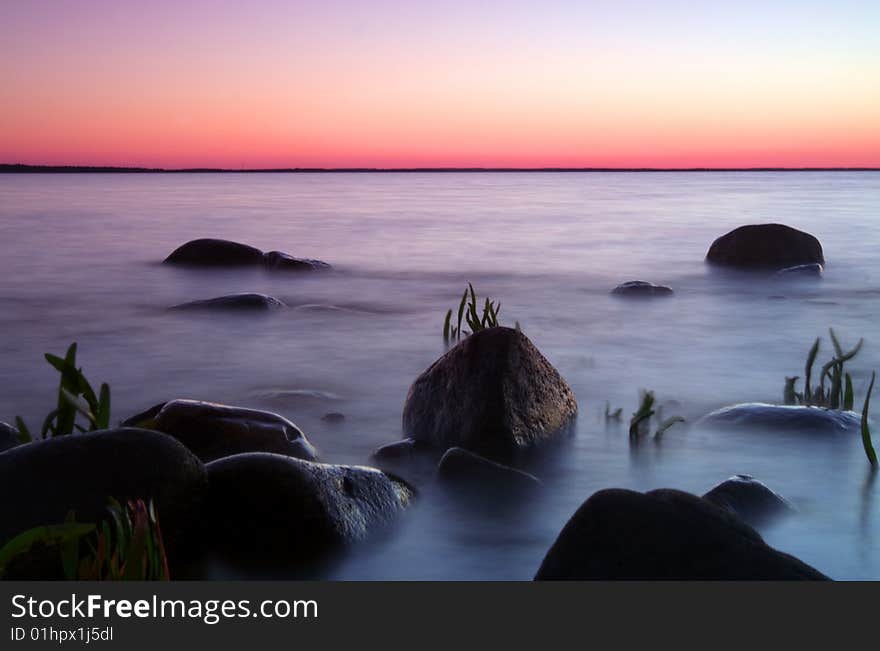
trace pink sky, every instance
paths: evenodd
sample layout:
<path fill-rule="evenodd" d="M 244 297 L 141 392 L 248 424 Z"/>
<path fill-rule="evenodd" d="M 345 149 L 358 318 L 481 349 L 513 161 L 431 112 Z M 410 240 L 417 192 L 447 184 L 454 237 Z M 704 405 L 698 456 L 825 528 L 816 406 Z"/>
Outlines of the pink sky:
<path fill-rule="evenodd" d="M 167 2 L 11 0 L 0 5 L 0 161 L 48 164 L 251 167 L 573 166 L 598 167 L 880 166 L 880 10 L 877 2 L 818 2 L 787 0 L 778 3 L 657 1 L 429 2 L 393 0 L 320 2 L 214 0 Z"/>

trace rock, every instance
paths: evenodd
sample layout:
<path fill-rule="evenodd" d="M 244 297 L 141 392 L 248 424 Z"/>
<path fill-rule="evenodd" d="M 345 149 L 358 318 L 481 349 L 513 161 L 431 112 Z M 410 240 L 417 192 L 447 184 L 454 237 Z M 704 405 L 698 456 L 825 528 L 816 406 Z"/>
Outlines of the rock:
<path fill-rule="evenodd" d="M 155 405 L 140 413 L 134 415 L 122 421 L 121 426 L 126 427 L 133 427 L 147 429 L 156 429 L 155 418 L 167 403 L 163 402 Z"/>
<path fill-rule="evenodd" d="M 217 310 L 268 311 L 286 307 L 282 301 L 273 297 L 257 293 L 242 293 L 189 302 L 173 306 L 169 310 Z"/>
<path fill-rule="evenodd" d="M 240 560 L 251 561 L 268 557 L 285 557 L 293 561 L 303 562 L 337 548 L 363 540 L 371 533 L 390 524 L 414 500 L 414 491 L 402 481 L 373 468 L 321 464 L 269 453 L 252 453 L 226 457 L 207 465 L 211 489 L 209 539 L 216 542 L 221 550 Z"/>
<path fill-rule="evenodd" d="M 156 429 L 174 437 L 205 462 L 227 456 L 248 452 L 270 452 L 310 460 L 316 459 L 316 452 L 303 433 L 295 424 L 275 413 L 193 400 L 174 400 L 165 404 L 154 419 Z"/>
<path fill-rule="evenodd" d="M 698 424 L 723 429 L 757 429 L 834 434 L 859 431 L 861 420 L 859 415 L 851 411 L 833 410 L 819 407 L 786 405 L 776 405 L 761 403 L 745 403 L 718 409 L 703 417 Z"/>
<path fill-rule="evenodd" d="M 508 461 L 518 453 L 548 441 L 567 428 L 577 414 L 577 405 L 572 391 L 558 372 L 520 331 L 505 327 L 493 327 L 469 336 L 432 364 L 410 387 L 403 411 L 403 430 L 407 436 L 442 450 L 458 446 L 496 460 Z"/>
<path fill-rule="evenodd" d="M 331 268 L 329 264 L 320 260 L 296 258 L 286 253 L 278 251 L 272 251 L 264 254 L 263 259 L 263 264 L 267 269 L 275 271 L 294 271 L 294 272 L 327 270 Z"/>
<path fill-rule="evenodd" d="M 809 234 L 781 224 L 759 224 L 739 227 L 715 240 L 708 251 L 707 262 L 744 268 L 783 268 L 816 263 L 824 265 L 825 261 L 821 245 L 817 238 Z"/>
<path fill-rule="evenodd" d="M 21 444 L 20 434 L 18 429 L 4 422 L 0 422 L 0 452 L 13 448 Z"/>
<path fill-rule="evenodd" d="M 789 501 L 772 490 L 763 483 L 748 475 L 735 475 L 722 482 L 703 495 L 704 499 L 729 512 L 738 516 L 751 526 L 761 526 L 781 517 L 795 513 L 796 509 Z"/>
<path fill-rule="evenodd" d="M 69 510 L 74 510 L 77 520 L 83 522 L 99 522 L 109 517 L 106 507 L 110 496 L 122 501 L 135 498 L 154 499 L 169 556 L 179 549 L 187 533 L 199 518 L 207 492 L 207 477 L 204 465 L 177 440 L 160 432 L 131 428 L 120 428 L 52 438 L 22 445 L 0 454 L 0 492 L 16 498 L 0 502 L 0 546 L 11 537 L 34 526 L 62 523 Z"/>
<path fill-rule="evenodd" d="M 372 456 L 377 462 L 396 462 L 409 460 L 428 452 L 433 452 L 433 449 L 411 438 L 407 438 L 402 440 L 384 445 L 377 449 Z"/>
<path fill-rule="evenodd" d="M 820 580 L 828 578 L 800 560 L 769 547 L 757 532 L 738 518 L 696 496 L 676 490 L 663 489 L 642 493 L 620 489 L 606 489 L 593 494 L 569 520 L 548 552 L 536 576 L 536 580 L 636 580 L 655 579 L 678 580 Z"/>
<path fill-rule="evenodd" d="M 822 264 L 816 263 L 806 264 L 789 267 L 779 270 L 775 275 L 782 277 L 792 277 L 817 278 L 822 276 L 824 272 L 824 268 Z"/>
<path fill-rule="evenodd" d="M 324 414 L 321 418 L 321 420 L 326 422 L 333 423 L 339 423 L 345 420 L 345 415 L 341 413 L 337 412 L 331 412 Z"/>
<path fill-rule="evenodd" d="M 454 447 L 447 450 L 439 462 L 437 469 L 437 479 L 443 483 L 458 486 L 478 487 L 508 494 L 520 495 L 533 493 L 542 486 L 541 481 L 533 475 L 508 466 L 503 465 L 459 447 Z"/>
<path fill-rule="evenodd" d="M 236 242 L 219 239 L 204 238 L 187 242 L 173 251 L 163 262 L 171 264 L 202 266 L 234 266 L 257 265 L 261 264 L 263 260 L 263 252 L 256 248 Z"/>
<path fill-rule="evenodd" d="M 631 297 L 671 296 L 674 292 L 669 286 L 659 285 L 644 281 L 630 281 L 621 284 L 614 288 L 611 293 L 618 296 Z"/>

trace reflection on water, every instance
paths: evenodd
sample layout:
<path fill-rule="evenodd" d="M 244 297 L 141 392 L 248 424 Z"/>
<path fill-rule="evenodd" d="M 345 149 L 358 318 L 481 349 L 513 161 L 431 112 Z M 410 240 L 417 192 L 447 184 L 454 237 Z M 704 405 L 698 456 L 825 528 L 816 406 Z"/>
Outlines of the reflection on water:
<path fill-rule="evenodd" d="M 672 427 L 660 443 L 630 448 L 625 424 L 607 426 L 602 414 L 606 400 L 628 414 L 636 409 L 639 388 L 651 388 L 691 422 L 713 408 L 734 402 L 780 400 L 785 376 L 800 374 L 811 341 L 831 324 L 848 344 L 863 335 L 868 342 L 853 365 L 857 396 L 863 395 L 871 369 L 880 369 L 876 316 L 880 292 L 880 269 L 875 262 L 880 233 L 880 173 L 628 174 L 91 175 L 0 176 L 0 349 L 3 355 L 0 418 L 38 421 L 51 406 L 54 376 L 41 354 L 80 342 L 80 359 L 90 377 L 110 382 L 119 419 L 170 397 L 191 397 L 277 410 L 300 424 L 328 462 L 367 463 L 372 449 L 399 437 L 401 408 L 410 382 L 442 351 L 441 320 L 467 281 L 503 303 L 502 321 L 515 321 L 569 381 L 579 401 L 580 413 L 574 438 L 530 469 L 546 482 L 542 497 L 530 504 L 475 509 L 423 483 L 423 498 L 394 531 L 325 570 L 340 578 L 530 578 L 565 520 L 596 489 L 619 485 L 642 490 L 665 486 L 701 493 L 734 473 L 751 474 L 796 503 L 802 514 L 763 532 L 768 541 L 837 578 L 880 578 L 877 495 L 858 439 L 802 438 L 770 432 L 714 433 L 693 425 Z M 814 233 L 824 244 L 828 266 L 823 280 L 787 282 L 708 269 L 702 259 L 713 238 L 740 224 L 776 220 Z M 224 237 L 332 262 L 336 271 L 307 277 L 250 270 L 206 271 L 165 267 L 157 263 L 181 242 L 203 236 Z M 231 293 L 256 291 L 274 295 L 292 308 L 268 314 L 168 313 L 169 305 Z M 633 302 L 607 295 L 616 284 L 636 278 L 673 286 L 672 298 Z M 346 414 L 343 423 L 321 420 L 330 411 Z"/>

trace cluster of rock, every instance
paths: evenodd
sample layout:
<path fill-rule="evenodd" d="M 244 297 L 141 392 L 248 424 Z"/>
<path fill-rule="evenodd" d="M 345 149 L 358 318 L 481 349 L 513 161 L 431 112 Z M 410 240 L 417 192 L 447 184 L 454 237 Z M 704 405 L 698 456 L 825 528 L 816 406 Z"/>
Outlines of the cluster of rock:
<path fill-rule="evenodd" d="M 208 238 L 203 238 L 190 241 L 177 248 L 165 259 L 163 263 L 189 266 L 210 267 L 260 266 L 273 271 L 290 271 L 297 272 L 325 270 L 331 268 L 328 263 L 318 260 L 297 258 L 281 251 L 273 251 L 266 253 L 252 246 L 232 241 Z"/>

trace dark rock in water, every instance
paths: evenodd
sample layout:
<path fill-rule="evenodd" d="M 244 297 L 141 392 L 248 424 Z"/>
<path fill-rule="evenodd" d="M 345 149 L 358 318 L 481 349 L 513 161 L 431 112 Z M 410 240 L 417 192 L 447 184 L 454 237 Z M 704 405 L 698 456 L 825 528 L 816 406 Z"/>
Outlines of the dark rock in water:
<path fill-rule="evenodd" d="M 427 453 L 437 453 L 434 449 L 421 442 L 415 440 L 411 438 L 407 438 L 402 440 L 387 444 L 382 446 L 375 451 L 372 456 L 377 462 L 396 462 L 409 460 Z"/>
<path fill-rule="evenodd" d="M 175 310 L 229 310 L 267 311 L 286 307 L 283 302 L 273 297 L 257 293 L 241 293 L 185 303 L 173 306 L 168 309 Z"/>
<path fill-rule="evenodd" d="M 806 264 L 789 267 L 780 270 L 775 274 L 780 277 L 793 277 L 818 278 L 822 276 L 824 272 L 824 268 L 822 264 L 816 263 Z"/>
<path fill-rule="evenodd" d="M 174 555 L 199 517 L 207 494 L 207 477 L 204 465 L 180 442 L 160 432 L 131 428 L 109 430 L 69 435 L 21 445 L 0 454 L 0 492 L 13 497 L 0 502 L 0 545 L 13 536 L 35 526 L 62 523 L 69 510 L 74 510 L 77 520 L 83 522 L 99 522 L 110 517 L 106 509 L 109 496 L 123 501 L 130 499 L 154 500 L 170 557 Z"/>
<path fill-rule="evenodd" d="M 610 292 L 614 295 L 626 297 L 639 297 L 670 296 L 673 294 L 673 290 L 668 286 L 658 285 L 645 281 L 631 281 L 620 284 Z"/>
<path fill-rule="evenodd" d="M 176 249 L 165 259 L 164 263 L 199 266 L 234 266 L 257 265 L 261 264 L 263 260 L 263 252 L 256 248 L 236 242 L 219 239 L 204 238 L 188 242 Z"/>
<path fill-rule="evenodd" d="M 298 427 L 290 421 L 275 413 L 219 404 L 190 400 L 174 400 L 165 404 L 155 418 L 155 428 L 177 439 L 205 462 L 227 456 L 248 452 L 270 452 L 310 460 L 317 458 L 315 450 Z"/>
<path fill-rule="evenodd" d="M 816 263 L 821 264 L 825 263 L 822 247 L 818 239 L 809 234 L 781 224 L 759 224 L 739 227 L 715 240 L 709 250 L 706 258 L 709 262 L 743 268 L 767 268 L 776 269 Z"/>
<path fill-rule="evenodd" d="M 121 426 L 126 427 L 133 427 L 147 429 L 156 429 L 155 418 L 167 403 L 163 402 L 155 405 L 140 413 L 134 415 L 122 421 Z"/>
<path fill-rule="evenodd" d="M 323 421 L 331 423 L 339 423 L 345 420 L 345 415 L 341 413 L 337 412 L 330 412 L 323 415 L 321 419 Z"/>
<path fill-rule="evenodd" d="M 13 448 L 21 444 L 20 434 L 18 429 L 4 422 L 0 422 L 0 452 Z"/>
<path fill-rule="evenodd" d="M 699 424 L 724 429 L 740 429 L 744 428 L 833 434 L 860 431 L 860 416 L 852 411 L 834 410 L 818 407 L 763 404 L 765 403 L 745 403 L 716 410 L 700 419 Z"/>
<path fill-rule="evenodd" d="M 548 552 L 536 576 L 536 580 L 637 580 L 654 579 L 677 580 L 817 580 L 828 579 L 823 574 L 794 557 L 769 547 L 757 532 L 737 517 L 694 495 L 671 489 L 664 489 L 641 493 L 620 489 L 606 489 L 593 494 L 569 520 Z"/>
<path fill-rule="evenodd" d="M 336 548 L 357 542 L 392 522 L 414 500 L 414 491 L 402 481 L 373 468 L 319 464 L 279 455 L 264 453 L 253 453 L 226 457 L 207 465 L 211 489 L 209 539 L 230 555 L 245 562 L 267 557 L 285 557 L 293 561 L 305 562 Z"/>
<path fill-rule="evenodd" d="M 748 475 L 735 475 L 722 482 L 703 495 L 704 499 L 729 512 L 738 516 L 751 526 L 759 526 L 796 512 L 795 507 L 787 500 L 772 490 L 763 483 Z"/>
<path fill-rule="evenodd" d="M 327 270 L 331 268 L 329 264 L 320 260 L 296 258 L 288 254 L 277 251 L 272 251 L 264 254 L 263 263 L 267 269 L 273 270 L 301 272 L 302 271 L 312 271 Z"/>
<path fill-rule="evenodd" d="M 504 327 L 495 327 L 478 332 L 465 339 L 432 364 L 410 387 L 403 413 L 403 428 L 406 435 L 442 450 L 458 446 L 491 458 L 506 461 L 517 453 L 550 440 L 566 429 L 578 412 L 573 392 L 558 372 L 520 331 Z"/>
<path fill-rule="evenodd" d="M 446 451 L 441 459 L 437 468 L 437 479 L 448 484 L 480 487 L 506 494 L 514 493 L 518 495 L 531 493 L 539 489 L 542 485 L 541 481 L 533 475 L 498 463 L 459 447 L 453 447 Z"/>

